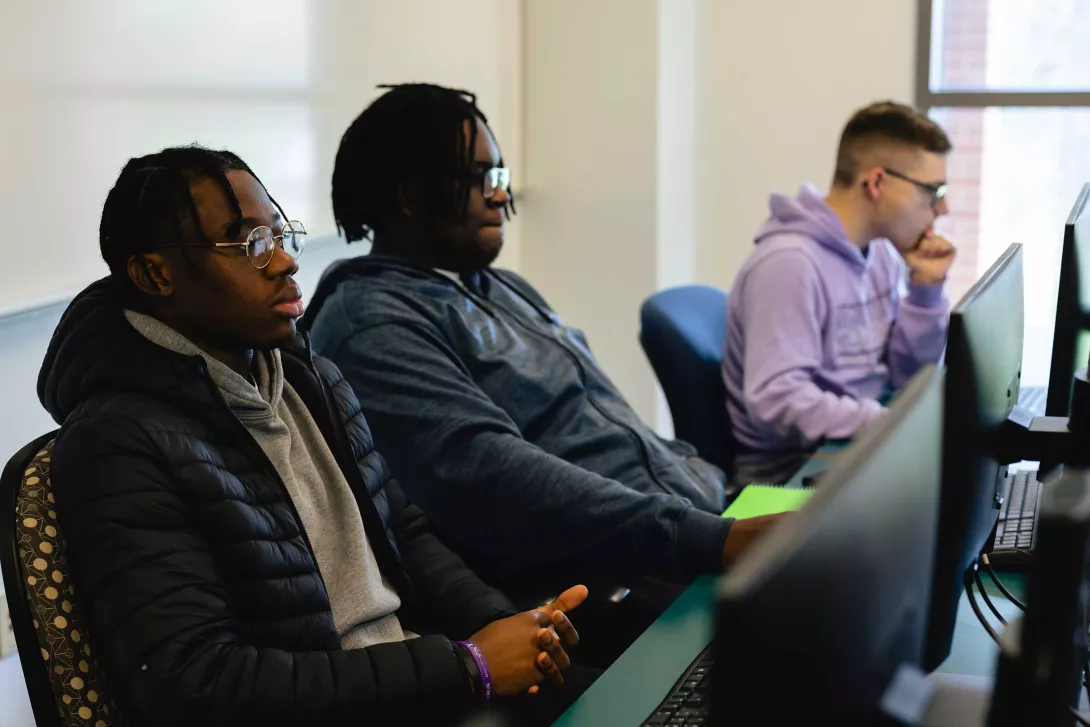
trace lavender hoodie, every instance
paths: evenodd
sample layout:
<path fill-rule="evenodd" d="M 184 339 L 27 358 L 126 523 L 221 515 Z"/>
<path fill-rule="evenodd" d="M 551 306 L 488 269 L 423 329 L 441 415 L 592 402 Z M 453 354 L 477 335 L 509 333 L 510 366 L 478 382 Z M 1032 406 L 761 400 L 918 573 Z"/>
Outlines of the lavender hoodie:
<path fill-rule="evenodd" d="M 872 241 L 866 253 L 848 239 L 841 222 L 817 190 L 807 184 L 794 198 L 774 193 L 770 199 L 771 215 L 756 235 L 756 249 L 740 272 L 731 293 L 722 375 L 727 389 L 727 407 L 735 439 L 746 449 L 775 450 L 811 447 L 824 439 L 849 438 L 885 411 L 877 401 L 888 387 L 899 388 L 924 364 L 938 361 L 945 345 L 949 306 L 942 286 L 908 285 L 904 261 L 891 243 L 883 239 Z"/>

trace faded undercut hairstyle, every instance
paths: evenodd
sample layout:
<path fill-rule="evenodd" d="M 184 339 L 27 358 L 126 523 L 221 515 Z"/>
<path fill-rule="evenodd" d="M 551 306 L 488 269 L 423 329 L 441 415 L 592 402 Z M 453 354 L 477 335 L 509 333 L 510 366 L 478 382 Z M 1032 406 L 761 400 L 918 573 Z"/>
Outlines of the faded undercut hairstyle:
<path fill-rule="evenodd" d="M 890 101 L 885 101 L 870 105 L 856 112 L 846 125 L 841 135 L 833 183 L 841 187 L 849 187 L 867 163 L 866 157 L 869 151 L 880 145 L 898 145 L 944 155 L 952 150 L 952 143 L 944 131 L 927 116 L 908 106 Z"/>

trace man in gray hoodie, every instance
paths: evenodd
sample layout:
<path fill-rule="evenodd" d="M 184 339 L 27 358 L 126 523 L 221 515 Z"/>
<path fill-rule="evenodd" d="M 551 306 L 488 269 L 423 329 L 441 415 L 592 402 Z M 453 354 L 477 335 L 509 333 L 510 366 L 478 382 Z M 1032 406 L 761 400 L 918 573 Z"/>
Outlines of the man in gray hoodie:
<path fill-rule="evenodd" d="M 471 93 L 417 83 L 393 88 L 364 111 L 343 136 L 333 176 L 334 215 L 349 241 L 372 238 L 372 254 L 344 262 L 326 272 L 303 321 L 317 350 L 334 360 L 352 385 L 375 432 L 376 441 L 414 500 L 472 563 L 515 598 L 534 599 L 538 574 L 579 574 L 591 584 L 630 585 L 635 578 L 649 574 L 681 583 L 697 574 L 718 572 L 771 523 L 770 518 L 733 522 L 719 517 L 725 506 L 724 473 L 700 459 L 688 444 L 661 439 L 638 417 L 598 365 L 582 333 L 566 325 L 531 286 L 519 276 L 490 267 L 503 245 L 505 222 L 515 207 L 499 148 Z M 630 625 L 630 634 L 645 627 L 661 600 Z M 561 578 L 545 578 L 559 589 Z M 587 642 L 596 629 L 586 626 Z"/>

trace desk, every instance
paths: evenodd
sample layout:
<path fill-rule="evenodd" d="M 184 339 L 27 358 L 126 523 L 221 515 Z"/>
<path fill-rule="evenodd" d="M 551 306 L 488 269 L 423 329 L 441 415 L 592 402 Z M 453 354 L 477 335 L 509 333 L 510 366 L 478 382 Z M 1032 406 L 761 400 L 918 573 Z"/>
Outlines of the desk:
<path fill-rule="evenodd" d="M 554 727 L 601 726 L 636 727 L 651 715 L 684 670 L 713 638 L 715 629 L 715 576 L 698 578 L 621 657 L 554 723 Z M 951 653 L 937 672 L 982 677 L 994 676 L 998 648 L 981 626 L 963 594 L 958 610 Z M 803 477 L 814 476 L 827 468 L 832 459 L 827 456 L 814 456 L 787 485 L 798 485 Z M 1018 609 L 999 593 L 989 579 L 984 578 L 988 593 L 1006 618 L 1012 618 Z M 1001 579 L 1014 596 L 1021 598 L 1024 591 L 1022 576 L 1003 574 Z"/>

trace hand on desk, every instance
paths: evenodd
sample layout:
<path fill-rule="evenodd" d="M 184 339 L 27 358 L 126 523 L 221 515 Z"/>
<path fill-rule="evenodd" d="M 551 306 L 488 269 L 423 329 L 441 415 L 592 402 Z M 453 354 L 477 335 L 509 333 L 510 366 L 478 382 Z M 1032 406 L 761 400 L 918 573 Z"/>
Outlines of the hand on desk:
<path fill-rule="evenodd" d="M 778 513 L 750 518 L 735 520 L 731 527 L 724 545 L 723 560 L 724 567 L 730 567 L 757 540 L 786 517 L 790 516 L 790 513 Z"/>
<path fill-rule="evenodd" d="M 558 685 L 563 683 L 562 671 L 568 668 L 571 662 L 565 650 L 576 645 L 580 639 L 566 614 L 580 605 L 589 593 L 585 586 L 578 585 L 567 590 L 554 601 L 539 608 L 491 623 L 470 638 L 482 652 L 492 675 L 494 692 L 498 696 L 513 696 L 525 693 L 536 693 L 540 682 L 547 678 Z"/>

